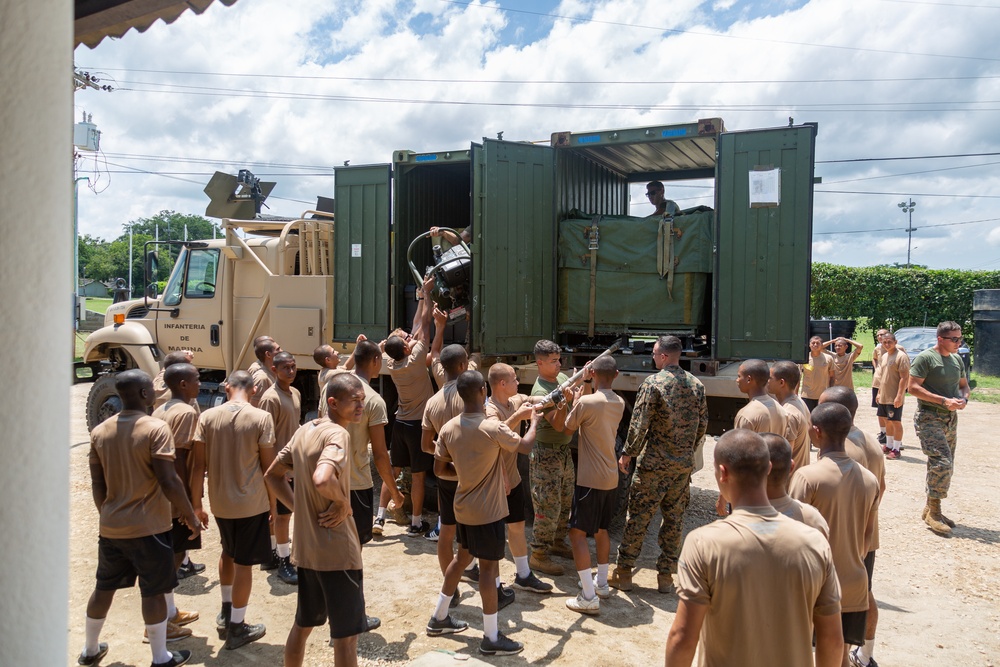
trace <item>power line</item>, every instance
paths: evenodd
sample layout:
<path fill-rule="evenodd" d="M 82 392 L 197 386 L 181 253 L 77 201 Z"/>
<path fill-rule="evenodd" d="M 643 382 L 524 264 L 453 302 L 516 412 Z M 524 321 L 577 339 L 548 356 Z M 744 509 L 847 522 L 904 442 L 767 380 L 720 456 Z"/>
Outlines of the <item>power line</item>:
<path fill-rule="evenodd" d="M 965 165 L 936 169 L 926 170 L 895 174 L 890 174 L 874 176 L 868 176 L 860 178 L 838 180 L 836 181 L 825 181 L 824 185 L 838 184 L 861 181 L 866 181 L 878 179 L 892 178 L 933 173 L 973 168 L 1000 164 L 1000 161 L 989 162 L 971 165 Z"/>
<path fill-rule="evenodd" d="M 813 235 L 863 234 L 886 231 L 906 231 L 907 227 L 893 227 L 891 228 L 884 228 L 857 230 L 853 230 L 826 232 L 814 232 Z M 985 222 L 993 222 L 1000 221 L 1000 217 L 999 218 L 986 219 L 946 223 L 922 225 L 914 228 L 914 230 L 943 227 L 984 223 Z"/>
<path fill-rule="evenodd" d="M 864 158 L 839 159 L 835 160 L 817 160 L 816 164 L 852 163 L 859 162 L 893 161 L 908 160 L 940 159 L 970 157 L 985 157 L 1000 156 L 1000 152 L 986 152 L 982 153 L 971 153 L 957 154 L 935 155 L 911 156 L 886 157 Z"/>
<path fill-rule="evenodd" d="M 110 157 L 120 159 L 132 159 L 144 161 L 188 163 L 194 164 L 249 165 L 260 167 L 288 168 L 301 169 L 332 169 L 331 165 L 304 165 L 255 161 L 238 159 L 221 159 L 190 157 L 119 153 L 105 153 Z"/>
<path fill-rule="evenodd" d="M 828 190 L 815 189 L 816 193 L 854 194 L 859 195 L 877 195 L 884 196 L 888 195 L 895 196 L 932 197 L 976 198 L 996 199 L 1000 199 L 1000 195 L 986 195 L 939 193 L 921 193 L 887 192 L 857 191 Z"/>
<path fill-rule="evenodd" d="M 924 0 L 880 0 L 883 2 L 892 2 L 902 4 L 908 4 L 932 6 L 955 8 L 997 9 L 1000 9 L 1000 6 L 986 5 L 961 4 L 931 2 Z"/>

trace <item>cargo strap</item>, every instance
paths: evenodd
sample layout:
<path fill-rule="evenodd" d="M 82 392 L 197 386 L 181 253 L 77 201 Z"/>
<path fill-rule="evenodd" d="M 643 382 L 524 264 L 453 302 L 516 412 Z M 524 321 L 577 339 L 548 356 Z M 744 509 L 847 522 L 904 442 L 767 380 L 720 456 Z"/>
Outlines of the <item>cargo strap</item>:
<path fill-rule="evenodd" d="M 673 216 L 665 215 L 659 220 L 657 246 L 657 269 L 660 276 L 667 278 L 668 297 L 672 300 L 672 292 L 674 281 L 674 273 L 676 262 L 674 254 L 674 245 L 673 241 L 675 236 L 680 237 L 682 231 L 673 227 Z"/>
<path fill-rule="evenodd" d="M 599 223 L 602 216 L 598 215 L 592 218 L 591 225 L 588 231 L 589 246 L 590 254 L 590 282 L 589 305 L 588 336 L 592 338 L 595 334 L 596 314 L 597 276 L 597 260 L 600 237 Z"/>

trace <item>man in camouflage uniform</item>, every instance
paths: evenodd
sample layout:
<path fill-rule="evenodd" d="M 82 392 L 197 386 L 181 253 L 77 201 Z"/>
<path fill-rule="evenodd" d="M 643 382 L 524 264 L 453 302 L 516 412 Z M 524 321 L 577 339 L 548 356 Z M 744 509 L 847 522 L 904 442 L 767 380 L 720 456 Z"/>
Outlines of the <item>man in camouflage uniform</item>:
<path fill-rule="evenodd" d="M 706 433 L 708 422 L 705 388 L 697 378 L 679 367 L 682 342 L 674 336 L 662 336 L 654 344 L 653 361 L 660 372 L 644 380 L 637 395 L 624 451 L 619 460 L 619 468 L 626 473 L 632 457 L 639 456 L 630 494 L 626 524 L 618 552 L 617 566 L 608 584 L 625 592 L 632 589 L 632 569 L 639 554 L 650 522 L 658 507 L 663 515 L 658 537 L 660 553 L 657 563 L 659 593 L 673 593 L 672 574 L 676 573 L 680 549 L 683 516 L 690 499 L 690 480 L 694 465 L 694 454 L 697 444 Z"/>
<path fill-rule="evenodd" d="M 947 497 L 953 471 L 957 437 L 957 412 L 967 406 L 970 389 L 963 360 L 957 353 L 962 341 L 961 328 L 955 321 L 940 322 L 937 328 L 937 345 L 917 355 L 910 368 L 909 393 L 918 399 L 918 405 L 914 418 L 915 429 L 927 461 L 926 486 L 927 504 L 921 516 L 934 533 L 949 537 L 955 524 L 941 513 L 941 499 Z"/>

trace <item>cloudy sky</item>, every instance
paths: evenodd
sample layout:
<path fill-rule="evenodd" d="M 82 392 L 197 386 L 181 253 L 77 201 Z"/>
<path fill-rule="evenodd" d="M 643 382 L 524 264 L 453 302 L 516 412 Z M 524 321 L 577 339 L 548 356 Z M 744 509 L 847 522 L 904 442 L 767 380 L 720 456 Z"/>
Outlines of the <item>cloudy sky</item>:
<path fill-rule="evenodd" d="M 98 75 L 114 92 L 84 90 L 75 95 L 77 119 L 86 111 L 102 133 L 101 155 L 84 154 L 78 163 L 80 182 L 80 232 L 106 238 L 117 237 L 126 221 L 167 209 L 203 215 L 207 199 L 201 190 L 213 171 L 246 168 L 278 184 L 268 201 L 272 214 L 296 215 L 333 191 L 333 166 L 389 162 L 394 149 L 429 151 L 458 149 L 502 131 L 506 140 L 547 140 L 551 133 L 691 122 L 721 116 L 729 130 L 818 122 L 813 259 L 858 266 L 907 261 L 907 218 L 897 203 L 914 199 L 912 261 L 934 268 L 1000 269 L 1000 51 L 995 48 L 1000 6 L 995 0 L 715 0 L 563 0 L 498 0 L 240 0 L 230 8 L 215 2 L 201 17 L 188 12 L 176 22 L 76 51 L 76 68 Z M 711 191 L 702 183 L 670 184 L 668 195 L 683 207 L 711 203 Z M 640 189 L 632 192 L 634 215 L 651 212 Z"/>

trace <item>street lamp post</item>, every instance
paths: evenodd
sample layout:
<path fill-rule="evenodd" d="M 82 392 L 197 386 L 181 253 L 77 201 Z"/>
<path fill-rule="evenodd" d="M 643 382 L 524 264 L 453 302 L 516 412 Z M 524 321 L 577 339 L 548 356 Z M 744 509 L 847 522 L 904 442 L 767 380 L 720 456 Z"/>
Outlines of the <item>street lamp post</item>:
<path fill-rule="evenodd" d="M 912 213 L 917 204 L 910 198 L 908 201 L 899 203 L 898 205 L 902 212 L 908 214 L 908 226 L 907 230 L 908 236 L 907 263 L 907 268 L 911 268 L 911 255 L 912 233 L 915 229 L 912 224 Z"/>

